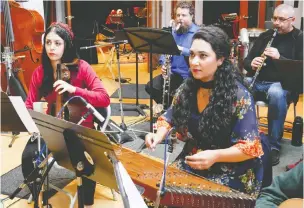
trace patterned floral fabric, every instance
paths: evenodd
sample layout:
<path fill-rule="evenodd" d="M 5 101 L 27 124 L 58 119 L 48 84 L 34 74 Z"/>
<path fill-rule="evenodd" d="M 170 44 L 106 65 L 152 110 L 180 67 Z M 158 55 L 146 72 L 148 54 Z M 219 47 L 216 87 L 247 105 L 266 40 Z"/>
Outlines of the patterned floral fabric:
<path fill-rule="evenodd" d="M 178 138 L 186 142 L 183 153 L 180 156 L 176 162 L 177 166 L 188 171 L 202 176 L 221 184 L 226 185 L 234 189 L 248 194 L 256 198 L 262 185 L 263 169 L 261 157 L 263 155 L 263 151 L 259 135 L 257 122 L 254 104 L 252 96 L 242 84 L 238 83 L 237 101 L 234 106 L 234 122 L 230 131 L 223 131 L 229 133 L 228 138 L 230 138 L 231 146 L 235 146 L 245 154 L 255 157 L 255 158 L 241 162 L 233 163 L 215 163 L 212 167 L 207 170 L 195 170 L 188 166 L 184 161 L 185 156 L 195 154 L 200 151 L 211 149 L 220 149 L 219 145 L 215 144 L 206 144 L 200 141 L 200 135 L 198 131 L 199 120 L 202 114 L 198 112 L 197 105 L 192 110 L 192 116 L 189 121 L 188 128 L 184 132 L 177 135 Z M 172 110 L 172 105 L 159 119 L 159 126 L 171 126 Z M 197 103 L 195 100 L 193 103 Z"/>

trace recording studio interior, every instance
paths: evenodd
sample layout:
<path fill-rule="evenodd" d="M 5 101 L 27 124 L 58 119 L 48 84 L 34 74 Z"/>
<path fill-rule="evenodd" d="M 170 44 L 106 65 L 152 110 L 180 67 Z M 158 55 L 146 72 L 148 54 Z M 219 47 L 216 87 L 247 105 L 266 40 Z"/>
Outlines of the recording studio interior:
<path fill-rule="evenodd" d="M 147 208 L 262 207 L 303 207 L 303 55 L 303 0 L 252 0 L 213 1 L 209 0 L 85 1 L 71 1 L 1 0 L 1 89 L 0 208 L 52 208 L 91 208 L 104 207 Z"/>

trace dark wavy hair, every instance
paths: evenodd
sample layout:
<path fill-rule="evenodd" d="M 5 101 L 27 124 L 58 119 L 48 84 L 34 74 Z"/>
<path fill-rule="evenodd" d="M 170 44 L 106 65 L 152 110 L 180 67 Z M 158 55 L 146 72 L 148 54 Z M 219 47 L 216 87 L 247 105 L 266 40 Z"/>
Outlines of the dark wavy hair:
<path fill-rule="evenodd" d="M 236 72 L 236 70 L 228 58 L 230 53 L 230 45 L 228 35 L 220 28 L 213 26 L 205 26 L 198 30 L 195 34 L 192 41 L 197 39 L 201 39 L 209 43 L 216 55 L 216 59 L 224 58 L 222 65 L 218 67 L 214 75 L 214 85 L 210 95 L 208 104 L 201 115 L 199 122 L 199 132 L 202 138 L 197 142 L 203 142 L 209 144 L 216 144 L 222 147 L 228 147 L 230 143 L 229 137 L 227 138 L 223 138 L 224 135 L 230 135 L 233 116 L 233 110 L 237 97 L 237 79 L 243 83 L 243 79 L 240 74 Z M 173 117 L 172 122 L 178 132 L 184 134 L 184 129 L 188 129 L 188 125 L 191 114 L 191 107 L 197 104 L 192 102 L 196 100 L 197 92 L 200 86 L 199 84 L 200 80 L 197 80 L 191 75 L 181 86 L 178 90 L 176 100 L 173 106 Z"/>
<path fill-rule="evenodd" d="M 43 41 L 44 45 L 46 42 L 46 37 L 50 32 L 54 32 L 55 33 L 64 40 L 64 51 L 63 55 L 61 59 L 61 63 L 70 63 L 74 61 L 75 59 L 79 59 L 79 56 L 76 50 L 76 48 L 73 42 L 74 35 L 71 35 L 71 31 L 68 31 L 67 28 L 68 26 L 62 23 L 53 23 L 46 31 L 44 35 Z M 43 44 L 42 60 L 42 64 L 44 72 L 43 83 L 43 84 L 40 90 L 40 95 L 44 96 L 48 95 L 53 89 L 54 78 L 53 73 L 53 69 L 49 58 L 46 52 L 45 45 L 44 46 Z"/>

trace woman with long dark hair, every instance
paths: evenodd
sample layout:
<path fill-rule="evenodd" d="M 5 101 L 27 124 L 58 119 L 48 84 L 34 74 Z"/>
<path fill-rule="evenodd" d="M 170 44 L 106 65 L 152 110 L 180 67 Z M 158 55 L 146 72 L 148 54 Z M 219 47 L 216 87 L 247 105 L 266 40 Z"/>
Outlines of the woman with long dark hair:
<path fill-rule="evenodd" d="M 201 175 L 214 181 L 251 195 L 256 197 L 259 192 L 262 184 L 263 172 L 263 167 L 261 158 L 263 151 L 261 142 L 258 131 L 254 103 L 252 96 L 242 82 L 242 77 L 237 73 L 229 59 L 230 48 L 229 39 L 226 33 L 218 27 L 211 26 L 207 26 L 202 28 L 194 35 L 191 47 L 189 60 L 191 75 L 178 89 L 171 106 L 166 113 L 159 117 L 157 124 L 157 134 L 150 133 L 146 137 L 146 146 L 152 149 L 165 138 L 170 129 L 174 127 L 177 133 L 177 138 L 187 142 L 183 150 L 177 161 L 177 165 L 181 168 L 196 174 Z"/>
<path fill-rule="evenodd" d="M 47 114 L 51 114 L 54 115 L 54 105 L 58 94 L 62 95 L 66 99 L 67 99 L 73 96 L 81 96 L 89 103 L 95 107 L 107 107 L 110 103 L 110 98 L 102 83 L 92 68 L 86 61 L 79 59 L 74 42 L 74 34 L 68 25 L 59 22 L 55 22 L 46 30 L 43 41 L 43 45 L 42 64 L 33 73 L 28 95 L 25 104 L 28 109 L 33 109 L 33 103 L 39 101 L 43 98 L 48 103 Z M 28 176 L 34 168 L 33 163 L 33 159 L 37 150 L 37 141 L 31 141 L 31 138 L 26 146 L 22 156 L 22 170 L 24 177 Z M 84 177 L 83 178 L 83 188 L 85 189 L 84 200 L 84 204 L 88 207 L 94 203 L 94 195 L 96 183 Z M 69 81 L 59 80 L 56 81 L 56 74 L 57 64 L 62 64 L 64 63 L 68 64 L 73 63 L 70 67 L 69 65 L 70 77 Z M 82 125 L 90 128 L 94 128 L 93 120 L 93 116 L 89 115 Z M 80 101 L 78 104 L 77 113 L 83 114 L 87 111 L 85 106 Z M 70 118 L 74 117 L 70 114 Z M 76 120 L 73 122 L 77 122 L 80 120 Z"/>

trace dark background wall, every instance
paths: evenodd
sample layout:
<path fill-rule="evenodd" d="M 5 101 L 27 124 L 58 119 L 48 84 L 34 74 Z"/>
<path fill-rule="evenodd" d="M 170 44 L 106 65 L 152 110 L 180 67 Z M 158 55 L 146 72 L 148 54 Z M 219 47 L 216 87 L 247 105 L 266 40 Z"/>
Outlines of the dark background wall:
<path fill-rule="evenodd" d="M 90 46 L 94 45 L 95 39 L 98 32 L 108 36 L 114 35 L 105 30 L 104 27 L 105 26 L 110 29 L 116 30 L 118 26 L 114 24 L 106 25 L 106 20 L 108 16 L 113 9 L 115 10 L 120 9 L 123 11 L 123 17 L 124 27 L 136 27 L 138 24 L 138 18 L 134 14 L 133 7 L 145 7 L 147 1 L 71 1 L 71 6 L 72 16 L 75 16 L 72 20 L 72 28 L 75 34 L 76 39 L 75 41 L 77 48 L 85 46 Z M 95 64 L 98 62 L 97 57 L 96 49 L 94 48 L 84 50 L 79 50 L 79 54 L 81 58 L 85 60 L 91 64 Z"/>
<path fill-rule="evenodd" d="M 240 7 L 240 1 L 211 1 L 207 0 L 209 1 L 204 1 L 203 8 L 203 23 L 206 25 L 215 24 L 225 30 L 230 37 L 233 38 L 232 31 L 232 27 L 230 23 L 228 22 L 223 22 L 223 20 L 221 16 L 223 14 L 236 13 L 239 17 Z M 249 18 L 247 24 L 248 22 L 248 28 L 257 27 L 258 3 L 260 2 L 256 1 L 248 1 L 248 14 Z"/>
<path fill-rule="evenodd" d="M 121 8 L 123 10 L 124 18 L 123 18 L 126 27 L 130 27 L 137 26 L 137 20 L 133 12 L 133 7 L 145 7 L 146 1 L 71 1 L 71 6 L 72 14 L 75 18 L 72 21 L 73 29 L 79 37 L 85 37 L 90 36 L 93 30 L 95 20 L 99 25 L 105 25 L 107 18 L 112 9 L 116 10 Z M 116 25 L 106 25 L 112 29 L 115 29 Z"/>
<path fill-rule="evenodd" d="M 235 13 L 239 14 L 239 5 L 240 5 L 239 1 L 204 1 L 203 4 L 203 23 L 206 25 L 212 24 L 216 23 L 221 16 L 221 14 L 230 13 Z"/>

